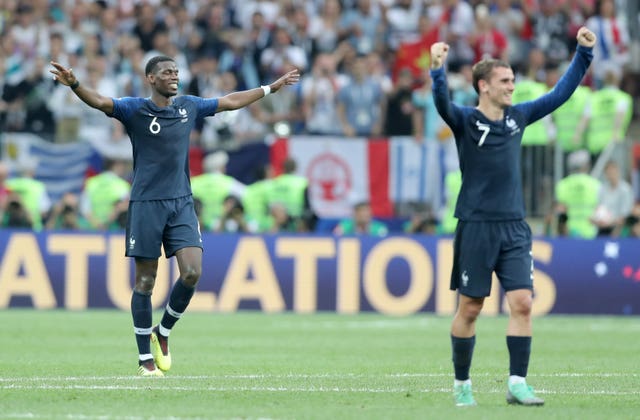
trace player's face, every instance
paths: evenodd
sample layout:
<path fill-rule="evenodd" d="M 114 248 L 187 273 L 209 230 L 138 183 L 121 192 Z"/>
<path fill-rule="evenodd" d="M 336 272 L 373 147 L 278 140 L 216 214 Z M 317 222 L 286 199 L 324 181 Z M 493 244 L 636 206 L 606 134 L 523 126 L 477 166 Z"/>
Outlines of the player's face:
<path fill-rule="evenodd" d="M 497 67 L 492 70 L 491 76 L 486 85 L 487 94 L 491 102 L 495 105 L 501 107 L 506 107 L 512 105 L 512 97 L 514 90 L 515 77 L 512 69 L 507 67 Z"/>
<path fill-rule="evenodd" d="M 164 61 L 157 64 L 157 71 L 150 75 L 149 83 L 151 84 L 152 88 L 156 90 L 161 95 L 167 97 L 175 96 L 178 92 L 178 82 L 179 84 L 178 70 L 175 62 L 169 61 Z"/>

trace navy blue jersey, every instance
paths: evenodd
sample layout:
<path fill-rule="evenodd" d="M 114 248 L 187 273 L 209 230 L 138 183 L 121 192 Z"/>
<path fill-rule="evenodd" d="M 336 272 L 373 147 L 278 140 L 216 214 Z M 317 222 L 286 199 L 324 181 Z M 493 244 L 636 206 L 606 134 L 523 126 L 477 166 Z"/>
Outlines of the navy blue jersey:
<path fill-rule="evenodd" d="M 502 119 L 498 121 L 490 120 L 476 108 L 456 105 L 450 101 L 446 77 L 443 67 L 430 71 L 433 82 L 433 94 L 438 112 L 453 131 L 457 147 L 462 175 L 462 185 L 457 202 L 455 215 L 459 220 L 472 221 L 494 221 L 519 220 L 525 217 L 520 165 L 520 149 L 523 132 L 526 126 L 551 113 L 568 99 L 580 83 L 593 57 L 591 48 L 578 46 L 577 51 L 570 65 L 555 87 L 548 93 L 532 101 L 522 103 L 506 108 Z"/>
<path fill-rule="evenodd" d="M 190 134 L 198 118 L 214 115 L 218 107 L 218 99 L 204 99 L 199 97 L 186 95 L 175 98 L 170 106 L 160 108 L 149 98 L 137 98 L 127 97 L 113 100 L 114 108 L 112 116 L 124 124 L 132 144 L 133 152 L 133 178 L 131 196 L 131 201 L 169 199 L 181 197 L 191 194 L 189 171 L 189 156 Z"/>

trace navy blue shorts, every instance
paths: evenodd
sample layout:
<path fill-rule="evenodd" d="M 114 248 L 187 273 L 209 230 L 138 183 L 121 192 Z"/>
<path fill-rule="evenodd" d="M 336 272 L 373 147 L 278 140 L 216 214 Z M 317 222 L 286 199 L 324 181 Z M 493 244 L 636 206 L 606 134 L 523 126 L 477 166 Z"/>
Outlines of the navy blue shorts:
<path fill-rule="evenodd" d="M 492 273 L 495 272 L 504 290 L 508 291 L 520 289 L 533 289 L 533 261 L 531 253 L 532 240 L 530 226 L 523 220 L 518 221 L 482 222 L 458 221 L 454 241 L 454 260 L 450 286 L 451 290 L 458 290 L 461 294 L 471 297 L 485 297 L 490 295 L 492 278 Z"/>
<path fill-rule="evenodd" d="M 179 250 L 186 247 L 202 247 L 202 241 L 200 229 L 193 202 L 192 196 L 186 196 L 175 199 L 140 201 L 131 201 L 129 205 L 126 232 L 126 256 L 143 258 L 156 259 L 160 257 L 162 247 L 167 258 L 171 257 Z"/>

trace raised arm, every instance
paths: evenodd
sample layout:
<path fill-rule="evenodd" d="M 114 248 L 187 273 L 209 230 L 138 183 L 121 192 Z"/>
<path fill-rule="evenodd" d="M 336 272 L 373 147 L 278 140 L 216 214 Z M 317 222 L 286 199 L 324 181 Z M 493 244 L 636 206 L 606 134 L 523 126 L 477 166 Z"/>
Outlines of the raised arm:
<path fill-rule="evenodd" d="M 592 50 L 596 40 L 596 35 L 585 27 L 581 27 L 578 32 L 577 37 L 578 45 L 576 53 L 569 66 L 556 85 L 550 92 L 533 101 L 521 104 L 523 113 L 529 113 L 528 122 L 529 124 L 551 113 L 566 102 L 580 84 L 592 60 L 593 56 Z"/>
<path fill-rule="evenodd" d="M 104 112 L 109 115 L 113 113 L 114 106 L 112 98 L 103 96 L 96 91 L 83 85 L 78 81 L 71 68 L 68 69 L 56 62 L 51 61 L 51 64 L 54 68 L 49 71 L 54 75 L 54 79 L 66 86 L 69 86 L 78 97 L 85 103 L 94 108 Z"/>
<path fill-rule="evenodd" d="M 454 132 L 461 118 L 461 112 L 459 108 L 452 103 L 450 99 L 448 85 L 443 65 L 447 57 L 449 49 L 449 45 L 443 42 L 436 42 L 431 47 L 431 69 L 430 74 L 433 80 L 432 89 L 435 104 L 439 114 Z"/>
<path fill-rule="evenodd" d="M 271 93 L 274 93 L 281 89 L 283 86 L 292 85 L 298 82 L 300 77 L 298 69 L 295 69 L 288 72 L 271 84 L 252 89 L 230 93 L 218 99 L 218 107 L 217 112 L 242 108 L 258 100 Z"/>

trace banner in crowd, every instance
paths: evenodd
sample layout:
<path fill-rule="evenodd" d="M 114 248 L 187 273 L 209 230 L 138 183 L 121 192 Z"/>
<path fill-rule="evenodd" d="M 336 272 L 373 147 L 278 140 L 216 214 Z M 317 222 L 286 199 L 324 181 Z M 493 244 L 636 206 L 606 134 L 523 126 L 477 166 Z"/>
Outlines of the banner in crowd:
<path fill-rule="evenodd" d="M 6 133 L 1 138 L 3 160 L 8 163 L 12 172 L 18 174 L 25 168 L 33 169 L 35 178 L 45 183 L 49 196 L 53 202 L 58 201 L 65 192 L 72 192 L 78 195 L 82 190 L 86 177 L 101 171 L 101 157 L 89 143 L 83 142 L 78 142 L 59 144 L 46 141 L 40 137 L 29 133 Z"/>
<path fill-rule="evenodd" d="M 434 210 L 438 210 L 442 204 L 442 185 L 446 162 L 444 146 L 434 142 L 419 144 L 407 137 L 397 137 L 378 139 L 306 136 L 296 136 L 289 139 L 279 139 L 271 146 L 271 162 L 277 168 L 281 168 L 283 161 L 288 157 L 293 158 L 298 166 L 296 173 L 307 177 L 309 181 L 310 199 L 318 215 L 325 218 L 348 217 L 354 204 L 363 201 L 370 201 L 375 217 L 386 217 L 393 216 L 393 203 L 404 202 L 429 203 Z"/>
<path fill-rule="evenodd" d="M 346 314 L 372 311 L 392 315 L 407 315 L 422 312 L 450 315 L 455 311 L 456 295 L 448 289 L 452 262 L 452 239 L 447 237 L 415 236 L 391 236 L 386 238 L 309 235 L 290 236 L 228 235 L 206 234 L 203 238 L 204 246 L 203 275 L 189 310 L 231 312 L 246 308 L 268 312 L 292 311 L 302 313 L 329 311 Z M 120 234 L 31 232 L 2 230 L 0 234 L 0 308 L 17 307 L 81 309 L 92 308 L 115 308 L 129 310 L 134 275 L 132 260 L 124 257 L 125 238 Z M 586 314 L 639 315 L 640 309 L 640 241 L 634 240 L 535 240 L 532 251 L 535 262 L 534 279 L 534 311 L 535 315 L 554 314 Z M 172 283 L 179 276 L 175 259 L 161 258 L 152 301 L 155 308 L 161 308 L 167 301 Z M 497 314 L 507 310 L 498 282 L 494 281 L 491 297 L 485 302 L 483 314 Z"/>

